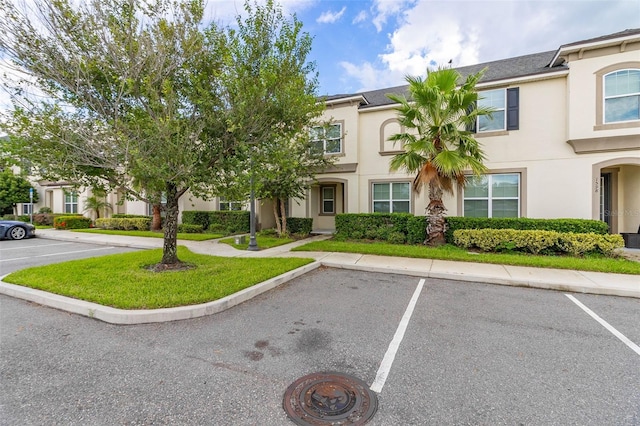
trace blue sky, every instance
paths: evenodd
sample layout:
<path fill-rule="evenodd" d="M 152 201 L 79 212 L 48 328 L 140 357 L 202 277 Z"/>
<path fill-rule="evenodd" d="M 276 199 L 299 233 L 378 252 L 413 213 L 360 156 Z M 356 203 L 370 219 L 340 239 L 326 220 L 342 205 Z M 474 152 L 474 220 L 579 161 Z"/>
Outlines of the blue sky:
<path fill-rule="evenodd" d="M 621 31 L 625 29 L 640 27 L 640 0 L 528 0 L 463 1 L 459 0 L 280 0 L 287 14 L 295 13 L 304 24 L 303 29 L 314 37 L 311 59 L 315 61 L 319 72 L 320 94 L 352 93 L 404 84 L 404 76 L 424 74 L 427 66 L 435 66 L 452 61 L 454 67 L 557 49 L 560 45 Z M 242 10 L 243 0 L 208 0 L 208 12 L 217 19 L 229 23 L 237 12 Z"/>

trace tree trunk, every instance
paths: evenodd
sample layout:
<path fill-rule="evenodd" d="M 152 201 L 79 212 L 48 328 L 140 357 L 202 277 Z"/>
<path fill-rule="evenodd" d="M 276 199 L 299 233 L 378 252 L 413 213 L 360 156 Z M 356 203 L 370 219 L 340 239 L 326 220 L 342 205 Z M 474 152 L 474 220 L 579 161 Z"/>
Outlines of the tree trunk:
<path fill-rule="evenodd" d="M 286 214 L 285 203 L 284 199 L 278 199 L 278 201 L 280 205 L 280 209 L 282 224 L 282 236 L 286 237 L 288 234 L 286 218 Z"/>
<path fill-rule="evenodd" d="M 279 199 L 275 198 L 272 204 L 273 208 L 273 212 L 276 225 L 276 230 L 279 237 L 282 233 L 282 229 L 278 213 L 278 207 Z"/>
<path fill-rule="evenodd" d="M 157 231 L 161 230 L 162 226 L 161 208 L 161 204 L 154 204 L 152 207 L 152 220 L 150 229 L 153 231 Z"/>
<path fill-rule="evenodd" d="M 442 201 L 443 190 L 430 181 L 429 186 L 429 204 L 427 207 L 427 216 L 426 239 L 424 242 L 425 245 L 434 246 L 439 246 L 445 244 L 446 240 L 445 241 L 446 222 L 444 216 L 446 209 Z"/>
<path fill-rule="evenodd" d="M 180 263 L 177 254 L 178 203 L 178 195 L 176 186 L 172 183 L 168 182 L 166 184 L 166 212 L 164 236 L 163 253 L 161 263 L 167 265 L 172 265 Z"/>

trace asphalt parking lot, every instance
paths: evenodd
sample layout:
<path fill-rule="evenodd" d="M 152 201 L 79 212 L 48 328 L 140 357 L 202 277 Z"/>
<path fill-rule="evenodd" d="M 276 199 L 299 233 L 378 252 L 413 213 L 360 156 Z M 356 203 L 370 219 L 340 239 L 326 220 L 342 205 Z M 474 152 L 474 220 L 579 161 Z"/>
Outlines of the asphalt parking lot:
<path fill-rule="evenodd" d="M 299 377 L 318 371 L 336 371 L 352 375 L 377 386 L 379 407 L 370 425 L 482 424 L 591 425 L 640 425 L 640 354 L 634 350 L 640 342 L 640 300 L 605 296 L 571 295 L 621 336 L 617 336 L 561 292 L 439 280 L 421 280 L 413 277 L 321 268 L 227 311 L 209 317 L 168 323 L 130 326 L 116 326 L 0 295 L 0 425 L 58 424 L 73 425 L 156 424 L 291 425 L 282 408 L 282 397 L 287 387 Z M 406 328 L 382 384 L 376 380 L 404 317 Z"/>
<path fill-rule="evenodd" d="M 60 262 L 70 260 L 125 252 L 135 250 L 130 248 L 104 245 L 89 244 L 85 243 L 61 241 L 45 239 L 37 238 L 21 240 L 6 240 L 0 241 L 0 276 L 4 275 L 16 270 L 28 267 Z"/>

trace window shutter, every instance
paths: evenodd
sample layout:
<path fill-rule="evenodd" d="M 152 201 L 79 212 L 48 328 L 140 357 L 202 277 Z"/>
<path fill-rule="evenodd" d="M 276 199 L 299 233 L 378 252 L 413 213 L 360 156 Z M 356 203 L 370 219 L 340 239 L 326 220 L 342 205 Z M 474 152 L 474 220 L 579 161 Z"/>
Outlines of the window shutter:
<path fill-rule="evenodd" d="M 519 88 L 507 88 L 507 130 L 519 130 Z"/>

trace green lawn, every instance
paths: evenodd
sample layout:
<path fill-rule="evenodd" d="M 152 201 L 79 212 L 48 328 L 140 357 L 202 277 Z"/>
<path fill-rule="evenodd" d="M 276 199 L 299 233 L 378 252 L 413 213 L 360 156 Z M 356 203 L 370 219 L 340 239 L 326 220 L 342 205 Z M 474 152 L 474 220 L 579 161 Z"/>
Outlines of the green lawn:
<path fill-rule="evenodd" d="M 103 234 L 118 235 L 142 237 L 164 238 L 164 233 L 161 231 L 150 231 L 128 230 L 110 230 L 95 228 L 90 229 L 75 229 L 71 231 L 75 232 L 96 233 Z M 224 234 L 204 233 L 178 233 L 177 238 L 181 240 L 202 241 L 220 238 L 222 238 Z"/>
<path fill-rule="evenodd" d="M 271 236 L 263 236 L 258 233 L 256 236 L 256 242 L 259 249 L 265 249 L 282 245 L 295 241 L 294 239 L 288 238 L 282 238 Z M 222 239 L 218 242 L 228 244 L 239 250 L 247 250 L 249 243 L 249 238 L 248 234 L 245 238 L 246 242 L 243 244 L 235 244 L 235 239 L 234 237 Z"/>
<path fill-rule="evenodd" d="M 151 272 L 144 267 L 158 263 L 163 251 L 158 249 L 111 255 L 30 268 L 12 273 L 3 279 L 3 281 L 109 306 L 125 309 L 148 309 L 192 305 L 217 300 L 281 274 L 313 262 L 313 259 L 293 258 L 227 258 L 196 254 L 181 246 L 178 250 L 179 259 L 196 267 L 187 271 Z"/>
<path fill-rule="evenodd" d="M 635 262 L 621 258 L 610 258 L 602 256 L 573 257 L 569 256 L 551 256 L 511 253 L 471 253 L 464 249 L 451 245 L 446 245 L 436 248 L 414 245 L 394 245 L 382 242 L 366 242 L 338 241 L 331 239 L 322 241 L 312 242 L 291 250 L 294 251 L 311 251 L 356 253 L 377 255 L 473 262 L 550 268 L 640 275 L 640 262 Z"/>

